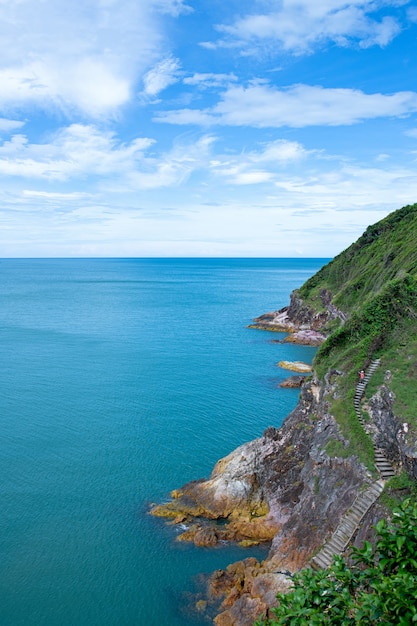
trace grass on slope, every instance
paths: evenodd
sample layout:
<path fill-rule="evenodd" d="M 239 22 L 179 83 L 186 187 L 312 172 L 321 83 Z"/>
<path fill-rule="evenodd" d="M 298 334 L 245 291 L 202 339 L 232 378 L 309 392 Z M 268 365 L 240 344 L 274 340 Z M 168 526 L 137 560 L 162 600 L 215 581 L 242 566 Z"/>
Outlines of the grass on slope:
<path fill-rule="evenodd" d="M 371 397 L 382 384 L 386 384 L 394 395 L 393 410 L 399 421 L 408 423 L 413 441 L 417 440 L 417 395 L 416 391 L 417 375 L 417 333 L 416 324 L 410 321 L 408 330 L 397 344 L 393 342 L 382 358 L 381 367 L 377 369 L 368 384 L 366 391 L 366 396 Z M 390 375 L 386 380 L 385 373 L 388 369 Z"/>
<path fill-rule="evenodd" d="M 308 280 L 299 290 L 300 297 L 315 309 L 322 310 L 319 293 L 323 289 L 329 289 L 333 294 L 333 303 L 348 314 L 361 309 L 364 303 L 375 296 L 389 281 L 400 280 L 407 274 L 417 277 L 417 248 L 415 241 L 417 230 L 417 204 L 405 207 L 391 214 L 376 224 L 370 226 L 358 240 Z"/>
<path fill-rule="evenodd" d="M 321 379 L 332 369 L 342 370 L 344 374 L 340 381 L 339 400 L 335 400 L 330 408 L 349 444 L 345 449 L 341 442 L 330 442 L 328 452 L 342 456 L 353 452 L 371 469 L 373 465 L 373 449 L 371 441 L 358 421 L 353 409 L 353 394 L 359 370 L 368 367 L 373 359 L 381 357 L 383 366 L 376 371 L 369 384 L 369 393 L 374 392 L 383 381 L 383 372 L 389 369 L 392 374 L 389 386 L 395 397 L 394 412 L 399 419 L 409 424 L 415 441 L 417 437 L 417 395 L 414 390 L 417 377 L 417 247 L 415 243 L 417 232 L 417 203 L 403 208 L 368 228 L 358 240 L 305 283 L 297 292 L 304 303 L 318 312 L 324 309 L 321 296 L 324 290 L 331 291 L 333 304 L 347 315 L 347 320 L 342 324 L 339 319 L 330 322 L 327 329 L 330 333 L 325 343 L 319 348 L 314 361 L 315 370 Z"/>

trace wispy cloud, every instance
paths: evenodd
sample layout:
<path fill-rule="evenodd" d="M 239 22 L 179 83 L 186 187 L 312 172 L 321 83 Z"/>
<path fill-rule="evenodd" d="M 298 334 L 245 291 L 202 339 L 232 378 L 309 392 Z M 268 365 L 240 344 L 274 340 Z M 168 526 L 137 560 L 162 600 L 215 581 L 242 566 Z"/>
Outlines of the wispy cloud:
<path fill-rule="evenodd" d="M 182 0 L 153 0 L 154 6 L 162 12 L 168 14 L 172 16 L 177 17 L 182 14 L 193 13 L 193 7 Z"/>
<path fill-rule="evenodd" d="M 25 123 L 21 121 L 8 119 L 4 118 L 0 118 L 0 132 L 5 133 L 9 133 L 20 128 L 24 126 Z"/>
<path fill-rule="evenodd" d="M 207 73 L 195 73 L 194 75 L 184 78 L 183 82 L 187 85 L 196 86 L 202 88 L 224 87 L 226 85 L 236 82 L 238 79 L 236 75 L 232 73 L 227 74 Z"/>
<path fill-rule="evenodd" d="M 102 131 L 91 125 L 74 124 L 66 128 L 59 130 L 48 143 L 30 143 L 25 135 L 17 134 L 7 141 L 0 145 L 0 175 L 33 178 L 41 178 L 51 180 L 67 180 L 71 178 L 84 178 L 88 175 L 120 175 L 132 166 L 136 159 L 140 159 L 146 149 L 153 144 L 153 140 L 146 138 L 137 138 L 128 144 L 122 145 L 117 141 L 114 133 Z"/>
<path fill-rule="evenodd" d="M 189 109 L 161 112 L 154 118 L 158 121 L 174 124 L 197 124 L 204 125 L 215 124 L 236 126 L 273 127 L 287 126 L 297 128 L 317 125 L 330 126 L 355 124 L 364 120 L 385 117 L 407 115 L 417 111 L 417 93 L 411 91 L 385 95 L 380 93 L 367 94 L 359 90 L 342 88 L 338 89 L 300 84 L 281 89 L 263 84 L 246 86 L 232 86 L 225 91 L 220 102 L 210 109 L 201 110 Z"/>
<path fill-rule="evenodd" d="M 60 0 L 43 0 L 40 11 L 39 3 L 31 0 L 22 2 L 0 2 L 0 111 L 20 111 L 34 105 L 45 110 L 58 109 L 66 114 L 79 113 L 92 117 L 112 116 L 133 97 L 135 84 L 157 59 L 164 48 L 162 12 L 171 15 L 178 15 L 188 8 L 179 0 L 150 0 L 146 2 L 127 0 L 120 2 L 96 0 L 87 0 L 81 5 Z M 157 84 L 154 79 L 154 91 Z"/>
<path fill-rule="evenodd" d="M 180 142 L 167 152 L 158 155 L 158 157 L 149 158 L 143 161 L 140 167 L 135 168 L 129 175 L 129 183 L 133 188 L 144 189 L 155 189 L 163 187 L 171 187 L 180 185 L 186 181 L 190 177 L 192 173 L 200 169 L 205 169 L 211 157 L 211 150 L 216 138 L 209 136 L 203 136 L 196 141 Z"/>
<path fill-rule="evenodd" d="M 417 178 L 413 148 L 417 133 L 417 90 L 413 82 L 417 13 L 412 0 L 247 0 L 225 3 L 192 3 L 188 0 L 50 0 L 0 0 L 0 254 L 133 254 L 253 254 L 268 255 L 291 254 L 297 243 L 310 254 L 336 253 L 370 223 L 394 209 L 417 199 Z"/>
<path fill-rule="evenodd" d="M 179 80 L 179 74 L 180 64 L 179 60 L 172 57 L 170 57 L 161 61 L 144 75 L 143 81 L 144 85 L 143 94 L 147 96 L 155 97 L 162 91 Z"/>
<path fill-rule="evenodd" d="M 304 147 L 297 142 L 293 142 L 284 140 L 277 140 L 264 145 L 261 149 L 243 153 L 234 156 L 228 155 L 224 155 L 211 161 L 210 165 L 212 173 L 228 181 L 229 183 L 237 185 L 256 185 L 274 181 L 283 169 L 289 164 L 293 164 L 306 158 L 309 153 Z"/>
<path fill-rule="evenodd" d="M 78 200 L 91 197 L 91 194 L 83 192 L 67 192 L 69 193 L 57 192 L 42 191 L 34 190 L 26 190 L 26 189 L 22 191 L 22 197 L 32 198 L 36 198 L 48 201 L 80 201 Z"/>
<path fill-rule="evenodd" d="M 136 138 L 128 143 L 122 143 L 113 132 L 103 131 L 92 125 L 73 124 L 56 132 L 48 143 L 31 143 L 24 134 L 14 134 L 11 139 L 0 144 L 0 176 L 55 181 L 80 181 L 90 178 L 95 189 L 105 188 L 124 193 L 134 189 L 153 189 L 180 184 L 194 171 L 206 165 L 210 157 L 212 145 L 216 139 L 207 135 L 195 140 L 178 142 L 168 151 L 159 150 L 156 154 L 149 154 L 149 148 L 155 144 L 155 140 L 148 138 Z M 46 192 L 30 192 L 38 197 Z"/>
<path fill-rule="evenodd" d="M 277 3 L 269 1 L 259 3 L 260 9 L 258 13 L 253 7 L 246 15 L 237 17 L 231 24 L 222 24 L 217 27 L 223 38 L 215 43 L 209 41 L 209 47 L 224 46 L 242 47 L 244 54 L 256 53 L 259 47 L 267 45 L 274 50 L 281 49 L 298 54 L 308 53 L 320 45 L 326 45 L 331 42 L 341 46 L 356 44 L 363 48 L 375 45 L 385 47 L 401 30 L 401 25 L 396 13 L 400 5 L 407 4 L 407 1 L 385 0 L 326 0 L 322 2 L 311 2 L 311 0 L 285 0 L 277 9 Z M 383 6 L 388 13 L 391 7 L 393 15 L 376 16 L 376 10 Z"/>

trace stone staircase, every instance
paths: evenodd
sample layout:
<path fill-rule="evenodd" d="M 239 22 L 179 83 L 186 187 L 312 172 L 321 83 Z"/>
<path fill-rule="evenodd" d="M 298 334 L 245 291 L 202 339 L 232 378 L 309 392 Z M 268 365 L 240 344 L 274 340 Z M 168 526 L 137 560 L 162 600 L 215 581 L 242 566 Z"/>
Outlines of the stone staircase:
<path fill-rule="evenodd" d="M 380 359 L 377 359 L 372 362 L 365 375 L 364 379 L 357 384 L 354 396 L 354 408 L 359 421 L 366 430 L 366 423 L 363 419 L 361 407 L 361 400 L 368 382 L 370 378 L 380 363 Z M 386 457 L 384 451 L 374 445 L 374 458 L 375 466 L 379 473 L 382 479 L 386 480 L 395 475 L 394 469 Z"/>
<path fill-rule="evenodd" d="M 330 540 L 325 545 L 312 559 L 310 563 L 313 569 L 326 569 L 332 564 L 334 555 L 343 553 L 349 544 L 361 521 L 369 509 L 378 498 L 383 490 L 385 483 L 383 480 L 378 480 L 369 486 L 367 490 L 359 494 L 339 524 Z"/>
<path fill-rule="evenodd" d="M 312 559 L 310 563 L 313 569 L 326 569 L 332 564 L 334 555 L 339 555 L 343 553 L 349 544 L 361 521 L 369 509 L 378 498 L 383 490 L 386 480 L 395 475 L 394 469 L 382 450 L 374 446 L 374 461 L 381 478 L 370 485 L 366 491 L 358 495 L 351 507 L 346 513 L 333 534 L 331 538 L 323 547 Z M 359 382 L 356 387 L 354 397 L 354 406 L 356 414 L 362 426 L 366 429 L 366 424 L 362 417 L 361 400 L 368 382 L 370 378 L 380 363 L 380 358 L 372 362 L 365 375 L 364 379 Z"/>

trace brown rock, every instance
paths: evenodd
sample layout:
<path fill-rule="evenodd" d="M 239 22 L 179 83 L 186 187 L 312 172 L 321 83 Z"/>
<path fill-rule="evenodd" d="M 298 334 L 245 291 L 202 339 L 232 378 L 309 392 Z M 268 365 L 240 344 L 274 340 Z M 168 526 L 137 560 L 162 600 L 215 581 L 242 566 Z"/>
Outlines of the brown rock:
<path fill-rule="evenodd" d="M 310 329 L 306 329 L 291 333 L 283 340 L 283 343 L 292 343 L 302 345 L 315 346 L 319 346 L 325 341 L 326 337 L 321 333 L 317 331 Z"/>
<path fill-rule="evenodd" d="M 285 369 L 298 372 L 306 373 L 310 373 L 312 370 L 312 366 L 306 363 L 304 363 L 300 361 L 279 361 L 277 365 L 282 368 Z"/>
<path fill-rule="evenodd" d="M 273 593 L 274 577 L 278 570 L 293 572 L 308 564 L 310 558 L 331 534 L 361 489 L 372 481 L 370 474 L 355 458 L 330 457 L 326 452 L 327 443 L 336 440 L 344 445 L 345 441 L 334 418 L 328 412 L 328 401 L 337 391 L 337 371 L 325 384 L 319 384 L 314 375 L 301 386 L 300 400 L 295 410 L 288 416 L 280 429 L 269 427 L 262 437 L 242 445 L 217 463 L 209 479 L 189 483 L 176 492 L 177 497 L 171 502 L 156 509 L 157 514 L 169 515 L 175 519 L 180 514 L 193 515 L 198 522 L 189 540 L 198 541 L 200 545 L 211 545 L 225 538 L 229 540 L 272 541 L 268 556 L 262 565 L 255 560 L 228 568 L 211 579 L 209 596 L 222 601 L 222 609 L 216 620 L 217 625 L 232 624 L 243 626 L 253 622 L 267 607 Z M 210 519 L 223 519 L 226 523 L 211 530 L 205 529 Z"/>
<path fill-rule="evenodd" d="M 214 620 L 215 626 L 252 626 L 254 622 L 266 609 L 265 604 L 258 598 L 252 598 L 249 594 L 245 594 L 237 599 L 231 608 L 219 614 Z"/>
<path fill-rule="evenodd" d="M 286 593 L 293 585 L 292 579 L 285 575 L 278 573 L 264 573 L 256 577 L 253 582 L 251 590 L 251 595 L 255 597 L 259 597 L 264 603 L 266 606 L 271 607 L 276 604 L 276 597 L 278 593 Z"/>
<path fill-rule="evenodd" d="M 201 613 L 201 612 L 205 612 L 207 608 L 207 601 L 203 600 L 200 600 L 196 602 L 195 606 L 197 611 Z"/>
<path fill-rule="evenodd" d="M 283 381 L 279 384 L 279 387 L 286 388 L 300 388 L 303 383 L 305 379 L 305 376 L 299 375 L 301 376 L 292 376 Z"/>
<path fill-rule="evenodd" d="M 206 547 L 215 546 L 218 542 L 218 535 L 213 527 L 206 527 L 204 528 L 200 528 L 195 534 L 194 538 L 194 542 L 196 546 L 202 546 Z"/>

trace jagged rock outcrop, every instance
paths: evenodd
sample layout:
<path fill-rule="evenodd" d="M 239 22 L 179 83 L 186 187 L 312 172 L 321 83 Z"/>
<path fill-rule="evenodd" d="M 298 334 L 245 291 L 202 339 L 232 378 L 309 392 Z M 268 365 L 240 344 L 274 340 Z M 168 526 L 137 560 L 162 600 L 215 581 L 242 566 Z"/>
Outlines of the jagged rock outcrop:
<path fill-rule="evenodd" d="M 303 373 L 310 373 L 312 370 L 312 366 L 306 363 L 298 361 L 280 361 L 277 365 L 282 368 L 293 371 Z"/>
<path fill-rule="evenodd" d="M 285 571 L 294 572 L 305 565 L 320 546 L 331 534 L 361 488 L 373 481 L 370 472 L 355 458 L 332 458 L 326 452 L 326 444 L 337 439 L 343 446 L 345 441 L 335 420 L 327 411 L 328 395 L 334 393 L 334 379 L 338 374 L 334 373 L 329 385 L 322 385 L 314 378 L 303 384 L 299 403 L 280 429 L 268 428 L 261 437 L 241 446 L 217 463 L 209 479 L 191 482 L 174 492 L 172 501 L 151 510 L 154 515 L 167 517 L 182 523 L 189 523 L 191 530 L 185 538 L 200 545 L 205 531 L 211 543 L 226 539 L 241 541 L 271 541 L 270 553 L 258 573 L 269 576 L 256 584 L 260 587 L 268 581 L 272 584 L 274 573 Z M 235 585 L 225 585 L 223 604 L 215 621 L 218 625 L 251 623 L 269 606 L 266 595 L 253 596 L 253 584 L 249 585 L 243 575 L 244 581 L 238 592 Z M 254 580 L 253 563 L 248 578 Z M 208 520 L 222 520 L 219 527 Z"/>
<path fill-rule="evenodd" d="M 305 381 L 305 376 L 301 375 L 297 375 L 299 376 L 291 376 L 286 379 L 279 384 L 279 387 L 284 388 L 298 388 L 302 386 L 302 385 Z"/>
<path fill-rule="evenodd" d="M 213 545 L 223 540 L 241 541 L 244 545 L 270 540 L 269 556 L 261 563 L 248 558 L 211 576 L 206 600 L 198 599 L 198 611 L 217 600 L 216 626 L 248 626 L 271 606 L 280 585 L 291 586 L 291 573 L 303 567 L 333 535 L 338 538 L 337 550 L 344 550 L 349 542 L 360 547 L 363 539 L 372 539 L 371 525 L 389 514 L 378 497 L 386 478 L 405 469 L 408 475 L 399 477 L 401 488 L 413 493 L 407 478 L 417 478 L 417 428 L 415 395 L 412 391 L 417 374 L 415 359 L 417 352 L 417 257 L 415 251 L 415 234 L 417 230 L 417 208 L 417 203 L 403 208 L 370 227 L 358 240 L 324 267 L 292 294 L 289 306 L 256 318 L 251 327 L 288 333 L 284 341 L 320 346 L 313 364 L 313 372 L 302 384 L 299 403 L 280 428 L 268 428 L 261 437 L 240 447 L 218 462 L 208 480 L 195 481 L 174 492 L 171 501 L 153 509 L 153 513 L 188 526 L 179 538 L 200 545 Z M 385 380 L 373 395 L 365 394 L 366 380 L 358 393 L 353 391 L 359 369 L 368 369 L 368 376 L 376 363 L 385 369 Z M 376 461 L 371 473 L 351 450 L 357 451 L 372 468 L 372 458 Z M 404 408 L 410 424 L 400 417 Z M 332 538 L 327 556 L 332 557 Z M 388 355 L 393 374 L 387 370 Z M 343 427 L 344 437 L 335 416 Z M 397 403 L 393 389 L 400 397 Z"/>
<path fill-rule="evenodd" d="M 387 458 L 398 469 L 404 468 L 409 476 L 417 479 L 417 450 L 414 437 L 411 433 L 408 424 L 399 420 L 394 413 L 394 406 L 395 396 L 388 386 L 384 384 L 378 390 L 369 400 L 366 407 L 371 417 L 371 425 L 368 429 L 376 446 L 384 451 Z M 389 380 L 390 372 L 386 372 L 386 379 Z"/>
<path fill-rule="evenodd" d="M 248 558 L 230 565 L 224 570 L 218 570 L 211 575 L 208 585 L 208 603 L 215 603 L 217 599 L 218 614 L 214 621 L 217 626 L 230 626 L 237 623 L 241 626 L 252 626 L 255 617 L 267 611 L 269 606 L 273 605 L 278 592 L 287 592 L 292 586 L 292 581 L 290 576 L 283 572 L 275 571 L 275 565 L 271 560 L 261 565 L 255 558 Z"/>
<path fill-rule="evenodd" d="M 327 334 L 324 332 L 320 332 L 329 321 L 338 318 L 343 322 L 347 316 L 335 306 L 332 301 L 332 295 L 330 291 L 323 288 L 320 292 L 320 297 L 322 305 L 322 310 L 318 312 L 306 304 L 299 296 L 297 291 L 292 292 L 290 299 L 290 305 L 279 310 L 264 314 L 254 319 L 254 323 L 249 326 L 252 328 L 271 330 L 291 333 L 285 340 L 286 341 L 308 345 L 320 345 L 326 338 Z"/>
<path fill-rule="evenodd" d="M 304 329 L 289 333 L 283 340 L 282 343 L 292 343 L 301 345 L 314 346 L 318 346 L 322 344 L 326 338 L 326 337 L 323 333 L 313 330 Z"/>

